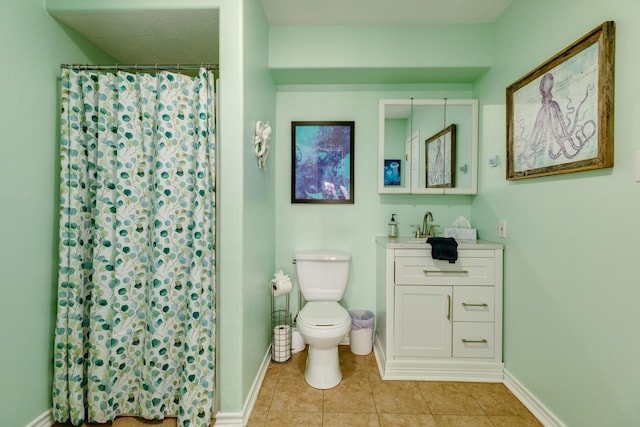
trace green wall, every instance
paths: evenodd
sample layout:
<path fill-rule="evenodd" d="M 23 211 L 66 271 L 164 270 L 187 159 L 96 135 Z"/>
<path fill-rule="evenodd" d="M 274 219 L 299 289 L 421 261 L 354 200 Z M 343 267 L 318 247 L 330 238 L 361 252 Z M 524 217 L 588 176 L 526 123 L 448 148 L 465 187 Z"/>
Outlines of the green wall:
<path fill-rule="evenodd" d="M 218 195 L 217 215 L 216 219 L 218 231 L 217 287 L 218 319 L 217 378 L 219 410 L 225 412 L 240 412 L 244 399 L 242 384 L 242 336 L 243 332 L 242 311 L 237 309 L 243 299 L 242 249 L 243 212 L 242 205 L 242 194 L 244 182 L 243 151 L 243 112 L 244 100 L 241 96 L 244 84 L 242 72 L 243 63 L 242 42 L 244 36 L 243 15 L 244 2 L 231 1 L 223 1 L 220 10 L 220 60 L 221 64 L 219 92 L 220 100 L 220 125 L 218 129 L 220 140 L 217 147 L 219 163 L 217 165 L 219 180 L 217 189 Z"/>
<path fill-rule="evenodd" d="M 272 278 L 274 261 L 273 248 L 275 244 L 273 182 L 273 155 L 267 160 L 268 172 L 259 171 L 253 153 L 253 138 L 256 120 L 275 122 L 275 89 L 268 72 L 266 43 L 268 28 L 259 0 L 211 0 L 220 6 L 220 82 L 219 86 L 220 116 L 218 151 L 218 207 L 217 211 L 218 241 L 218 387 L 219 411 L 234 422 L 242 413 L 270 343 L 268 282 Z"/>
<path fill-rule="evenodd" d="M 280 268 L 295 277 L 291 261 L 295 251 L 307 249 L 337 249 L 352 253 L 350 280 L 342 303 L 348 309 L 367 309 L 375 312 L 375 271 L 372 267 L 375 257 L 375 235 L 386 235 L 388 223 L 392 213 L 396 213 L 400 235 L 409 236 L 412 231 L 411 224 L 422 223 L 424 213 L 431 210 L 436 224 L 449 225 L 459 215 L 470 216 L 470 196 L 441 196 L 381 195 L 377 194 L 378 125 L 378 99 L 439 98 L 467 98 L 471 96 L 469 85 L 288 85 L 278 87 L 277 98 L 276 167 L 276 269 Z M 291 120 L 351 120 L 355 122 L 354 170 L 354 204 L 291 204 Z M 293 307 L 297 307 L 297 301 L 293 301 Z"/>
<path fill-rule="evenodd" d="M 640 424 L 640 371 L 638 367 L 640 312 L 636 304 L 640 299 L 637 243 L 640 239 L 640 227 L 636 224 L 640 211 L 640 183 L 635 182 L 635 156 L 640 147 L 637 94 L 640 90 L 637 71 L 640 66 L 637 44 L 640 39 L 640 2 L 628 0 L 538 0 L 515 0 L 495 25 L 495 64 L 476 86 L 482 112 L 479 195 L 472 204 L 472 214 L 481 234 L 497 240 L 498 218 L 507 219 L 508 237 L 505 241 L 504 354 L 506 369 L 568 426 L 630 426 Z M 615 166 L 610 169 L 507 182 L 505 178 L 505 87 L 608 19 L 616 22 L 615 87 Z M 501 156 L 500 167 L 493 169 L 485 166 L 487 157 L 494 154 Z"/>
<path fill-rule="evenodd" d="M 107 55 L 85 42 L 72 31 L 61 27 L 47 14 L 42 1 L 4 1 L 0 7 L 0 55 L 3 64 L 0 68 L 0 113 L 3 125 L 0 141 L 0 290 L 0 338 L 3 344 L 0 354 L 0 425 L 10 427 L 24 426 L 50 408 L 50 387 L 52 368 L 52 334 L 55 321 L 55 290 L 57 282 L 58 175 L 57 152 L 58 88 L 59 64 L 64 63 L 84 63 L 94 61 L 112 61 Z"/>
<path fill-rule="evenodd" d="M 275 260 L 275 189 L 274 185 L 276 172 L 274 138 L 270 142 L 271 149 L 266 164 L 267 171 L 259 170 L 254 150 L 255 123 L 259 120 L 268 121 L 275 129 L 275 88 L 268 66 L 268 27 L 260 3 L 255 1 L 245 1 L 244 20 L 245 35 L 244 64 L 245 75 L 243 139 L 242 137 L 244 180 L 242 197 L 243 219 L 242 237 L 243 247 L 242 267 L 245 275 L 243 297 L 241 301 L 243 325 L 242 333 L 243 351 L 242 377 L 243 403 L 251 389 L 271 341 L 270 312 L 270 294 L 268 284 L 273 277 Z"/>
<path fill-rule="evenodd" d="M 271 26 L 269 34 L 270 41 L 269 62 L 275 81 L 280 84 L 310 84 L 422 83 L 461 83 L 473 81 L 488 69 L 492 61 L 492 26 L 488 24 L 472 25 L 369 25 L 347 26 Z"/>

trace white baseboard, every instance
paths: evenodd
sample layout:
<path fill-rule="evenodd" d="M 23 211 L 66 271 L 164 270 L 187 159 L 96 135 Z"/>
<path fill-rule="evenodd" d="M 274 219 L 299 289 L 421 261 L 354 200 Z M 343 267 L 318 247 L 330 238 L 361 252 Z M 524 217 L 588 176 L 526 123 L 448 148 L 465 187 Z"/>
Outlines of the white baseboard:
<path fill-rule="evenodd" d="M 528 389 L 506 370 L 504 370 L 504 378 L 503 383 L 545 427 L 566 427 L 566 425 L 560 420 L 533 395 Z"/>
<path fill-rule="evenodd" d="M 243 412 L 231 413 L 221 413 L 219 412 L 216 416 L 216 420 L 214 426 L 220 426 L 241 427 L 245 426 Z"/>
<path fill-rule="evenodd" d="M 42 414 L 25 426 L 28 427 L 49 427 L 53 426 L 54 422 L 51 410 L 48 410 Z"/>
<path fill-rule="evenodd" d="M 260 370 L 253 383 L 247 399 L 243 408 L 242 412 L 229 413 L 219 412 L 216 415 L 215 420 L 216 418 L 215 426 L 243 427 L 247 424 L 258 396 L 262 384 L 271 360 L 271 348 L 270 345 L 263 360 Z"/>
<path fill-rule="evenodd" d="M 374 334 L 374 338 L 373 349 L 374 355 L 380 376 L 382 379 L 384 376 L 384 368 L 386 361 L 386 356 L 381 343 L 377 334 Z"/>

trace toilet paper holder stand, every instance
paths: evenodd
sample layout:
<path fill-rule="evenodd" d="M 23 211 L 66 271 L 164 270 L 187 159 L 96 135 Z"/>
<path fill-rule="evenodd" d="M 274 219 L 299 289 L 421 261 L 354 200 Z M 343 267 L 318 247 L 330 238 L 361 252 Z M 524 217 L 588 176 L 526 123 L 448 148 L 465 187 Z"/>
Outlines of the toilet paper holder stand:
<path fill-rule="evenodd" d="M 272 334 L 271 359 L 275 362 L 286 362 L 291 359 L 292 339 L 292 328 L 291 315 L 289 311 L 289 293 L 284 295 L 285 303 L 285 310 L 277 309 L 276 298 L 272 292 L 271 297 L 271 328 Z"/>

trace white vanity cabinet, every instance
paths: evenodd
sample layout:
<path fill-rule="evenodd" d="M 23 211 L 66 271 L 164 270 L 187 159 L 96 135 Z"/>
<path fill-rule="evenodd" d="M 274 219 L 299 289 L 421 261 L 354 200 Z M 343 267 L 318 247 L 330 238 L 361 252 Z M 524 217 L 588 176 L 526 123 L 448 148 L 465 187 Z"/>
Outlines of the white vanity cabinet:
<path fill-rule="evenodd" d="M 379 237 L 378 242 L 377 324 L 375 350 L 379 368 L 384 379 L 431 379 L 461 381 L 503 381 L 502 350 L 502 245 L 483 242 L 459 242 L 458 259 L 455 263 L 431 258 L 431 246 L 424 243 L 410 243 L 411 239 Z"/>

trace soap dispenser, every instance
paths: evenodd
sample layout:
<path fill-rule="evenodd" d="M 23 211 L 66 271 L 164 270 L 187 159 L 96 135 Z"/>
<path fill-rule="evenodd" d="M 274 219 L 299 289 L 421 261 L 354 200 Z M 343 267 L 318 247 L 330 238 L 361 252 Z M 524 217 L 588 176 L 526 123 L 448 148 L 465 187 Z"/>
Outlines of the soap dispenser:
<path fill-rule="evenodd" d="M 396 214 L 392 214 L 390 221 L 388 225 L 388 237 L 397 237 L 398 235 L 398 230 L 397 223 L 395 219 Z"/>

